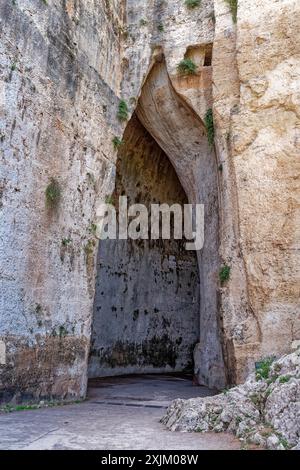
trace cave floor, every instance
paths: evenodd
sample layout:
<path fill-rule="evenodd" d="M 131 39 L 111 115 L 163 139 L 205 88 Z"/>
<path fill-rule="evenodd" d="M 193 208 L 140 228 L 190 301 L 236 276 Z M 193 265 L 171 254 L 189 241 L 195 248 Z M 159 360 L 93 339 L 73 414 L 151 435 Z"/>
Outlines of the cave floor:
<path fill-rule="evenodd" d="M 169 403 L 175 398 L 190 398 L 198 396 L 206 396 L 213 393 L 206 388 L 193 385 L 191 380 L 188 376 L 150 375 L 99 379 L 90 380 L 88 398 L 85 402 L 50 408 L 21 411 L 0 415 L 0 449 L 65 450 L 134 450 L 138 449 L 173 450 L 240 449 L 240 442 L 229 434 L 200 433 L 188 433 L 170 432 L 159 421 Z"/>

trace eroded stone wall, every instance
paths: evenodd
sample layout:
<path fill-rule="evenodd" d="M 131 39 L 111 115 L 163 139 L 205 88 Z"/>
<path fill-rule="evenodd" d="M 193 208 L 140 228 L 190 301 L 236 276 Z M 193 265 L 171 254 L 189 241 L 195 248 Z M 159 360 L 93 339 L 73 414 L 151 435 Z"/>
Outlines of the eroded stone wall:
<path fill-rule="evenodd" d="M 115 153 L 111 144 L 112 136 L 120 132 L 121 126 L 115 118 L 122 77 L 122 24 L 124 12 L 122 2 L 103 2 L 53 1 L 3 1 L 0 5 L 1 33 L 0 50 L 1 162 L 1 304 L 0 337 L 4 345 L 0 368 L 0 400 L 56 396 L 61 397 L 84 396 L 86 387 L 86 371 L 94 287 L 94 239 L 90 229 L 94 215 L 94 206 L 97 198 L 110 193 L 114 184 L 114 167 Z M 56 208 L 48 208 L 44 192 L 54 177 L 61 187 L 61 199 Z"/>
<path fill-rule="evenodd" d="M 216 28 L 213 59 L 213 92 L 218 156 L 223 169 L 220 188 L 221 202 L 221 255 L 232 268 L 231 280 L 221 291 L 223 309 L 224 329 L 227 333 L 227 355 L 235 359 L 229 368 L 236 369 L 233 378 L 235 382 L 245 379 L 245 371 L 252 370 L 254 361 L 267 356 L 277 356 L 290 352 L 293 341 L 299 339 L 300 332 L 299 279 L 299 119 L 299 65 L 300 7 L 299 2 L 293 0 L 273 1 L 238 0 L 237 24 L 233 22 L 227 5 L 221 0 L 215 0 Z"/>

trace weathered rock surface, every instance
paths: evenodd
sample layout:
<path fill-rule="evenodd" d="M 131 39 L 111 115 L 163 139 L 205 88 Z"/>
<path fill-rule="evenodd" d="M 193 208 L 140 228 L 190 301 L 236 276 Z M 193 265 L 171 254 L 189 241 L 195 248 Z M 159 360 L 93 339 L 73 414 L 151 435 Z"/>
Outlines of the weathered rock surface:
<path fill-rule="evenodd" d="M 244 384 L 225 391 L 221 394 L 216 396 L 186 400 L 175 400 L 170 406 L 162 421 L 172 431 L 224 432 L 225 431 L 233 433 L 240 438 L 243 443 L 260 445 L 270 449 L 299 449 L 300 441 L 300 349 L 293 353 L 285 356 L 269 364 L 268 360 L 255 373 L 251 374 Z"/>

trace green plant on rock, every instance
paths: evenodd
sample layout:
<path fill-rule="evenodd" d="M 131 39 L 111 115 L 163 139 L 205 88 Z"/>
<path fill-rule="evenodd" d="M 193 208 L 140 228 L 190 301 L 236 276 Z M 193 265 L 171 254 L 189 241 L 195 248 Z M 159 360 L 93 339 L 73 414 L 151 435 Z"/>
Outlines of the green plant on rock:
<path fill-rule="evenodd" d="M 98 226 L 96 225 L 98 224 L 92 223 L 89 229 L 90 234 L 91 233 L 96 234 Z"/>
<path fill-rule="evenodd" d="M 68 332 L 66 328 L 62 325 L 60 326 L 59 327 L 59 332 L 58 334 L 60 338 L 63 338 L 67 336 L 68 334 Z"/>
<path fill-rule="evenodd" d="M 239 0 L 225 0 L 225 2 L 230 6 L 232 17 L 235 24 L 237 21 L 238 2 L 238 1 Z"/>
<path fill-rule="evenodd" d="M 214 126 L 213 113 L 212 109 L 208 109 L 205 116 L 205 125 L 207 132 L 208 141 L 210 146 L 212 147 L 214 144 Z"/>
<path fill-rule="evenodd" d="M 72 244 L 72 239 L 68 238 L 64 238 L 63 240 L 62 238 L 62 245 L 64 246 L 68 246 L 71 242 Z"/>
<path fill-rule="evenodd" d="M 261 361 L 257 362 L 255 366 L 256 366 L 256 379 L 257 381 L 262 380 L 267 380 L 269 377 L 271 366 L 275 359 L 274 357 L 267 357 Z"/>
<path fill-rule="evenodd" d="M 125 100 L 122 99 L 119 104 L 117 116 L 120 121 L 125 121 L 128 119 L 128 115 L 129 111 L 128 106 Z"/>
<path fill-rule="evenodd" d="M 197 67 L 193 60 L 189 58 L 185 59 L 184 59 L 177 65 L 177 69 L 180 74 L 191 75 L 195 74 L 197 69 Z"/>
<path fill-rule="evenodd" d="M 118 137 L 116 135 L 112 140 L 113 145 L 115 149 L 117 149 L 124 144 L 124 141 Z"/>
<path fill-rule="evenodd" d="M 147 20 L 146 20 L 142 18 L 141 20 L 140 18 L 140 26 L 146 26 L 148 24 Z"/>
<path fill-rule="evenodd" d="M 288 375 L 284 376 L 281 376 L 279 379 L 279 383 L 282 384 L 289 382 L 289 381 L 291 378 L 291 376 L 287 376 Z"/>
<path fill-rule="evenodd" d="M 61 199 L 61 188 L 59 183 L 57 179 L 52 177 L 45 191 L 46 202 L 48 206 L 52 208 L 56 208 L 59 204 Z"/>
<path fill-rule="evenodd" d="M 114 199 L 113 195 L 108 195 L 107 197 L 106 195 L 105 202 L 106 204 L 110 204 L 113 205 L 114 203 Z"/>
<path fill-rule="evenodd" d="M 219 277 L 221 284 L 223 284 L 227 281 L 229 280 L 230 276 L 231 269 L 230 266 L 225 265 L 220 269 L 219 273 Z"/>
<path fill-rule="evenodd" d="M 187 8 L 192 9 L 196 7 L 200 6 L 201 2 L 201 0 L 185 0 L 185 6 L 186 4 Z"/>

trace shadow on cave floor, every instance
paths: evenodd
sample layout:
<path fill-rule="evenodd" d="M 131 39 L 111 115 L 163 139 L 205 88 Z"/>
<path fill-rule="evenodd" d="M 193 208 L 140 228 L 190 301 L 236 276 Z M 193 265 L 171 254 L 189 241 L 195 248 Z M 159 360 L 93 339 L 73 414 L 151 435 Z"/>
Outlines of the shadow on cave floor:
<path fill-rule="evenodd" d="M 96 378 L 89 380 L 88 395 L 89 401 L 106 404 L 162 408 L 167 407 L 171 401 L 177 398 L 187 399 L 214 395 L 216 392 L 203 386 L 198 386 L 193 384 L 192 376 L 180 374 L 169 374 L 159 375 L 142 375 Z"/>

